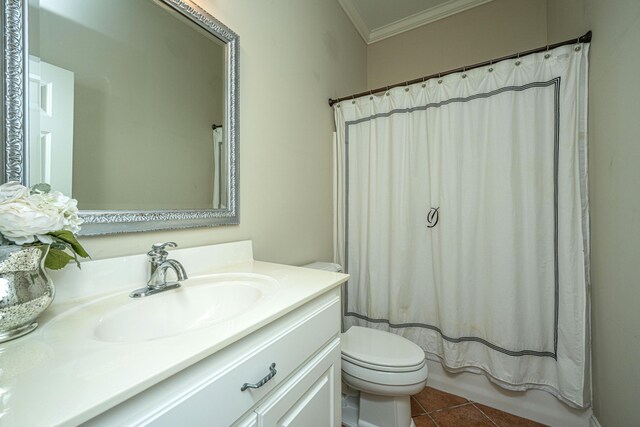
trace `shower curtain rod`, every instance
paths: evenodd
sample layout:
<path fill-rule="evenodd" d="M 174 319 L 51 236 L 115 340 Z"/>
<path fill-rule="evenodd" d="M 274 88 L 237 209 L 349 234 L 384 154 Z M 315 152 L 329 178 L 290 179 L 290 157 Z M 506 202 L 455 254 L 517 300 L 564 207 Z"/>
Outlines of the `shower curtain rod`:
<path fill-rule="evenodd" d="M 374 89 L 335 99 L 329 99 L 328 102 L 330 107 L 339 102 L 345 100 L 354 99 L 361 96 L 370 95 L 388 90 L 392 88 L 423 82 L 429 79 L 437 77 L 442 77 L 453 73 L 470 70 L 495 63 L 504 60 L 517 58 L 529 54 L 541 52 L 559 47 L 565 45 L 576 43 L 587 43 L 591 42 L 592 36 L 592 31 L 589 31 L 581 37 L 571 39 L 561 42 L 526 51 L 521 52 L 471 65 L 457 68 L 442 72 L 433 74 L 426 76 Z"/>

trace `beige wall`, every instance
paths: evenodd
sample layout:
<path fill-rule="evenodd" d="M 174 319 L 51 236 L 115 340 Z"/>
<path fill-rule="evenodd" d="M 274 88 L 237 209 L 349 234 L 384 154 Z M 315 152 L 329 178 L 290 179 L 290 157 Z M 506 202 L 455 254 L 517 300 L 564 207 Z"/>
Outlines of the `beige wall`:
<path fill-rule="evenodd" d="M 483 5 L 387 39 L 368 45 L 367 52 L 368 88 L 372 89 L 471 64 L 541 46 L 546 44 L 546 2 L 538 0 L 495 0 Z"/>
<path fill-rule="evenodd" d="M 80 239 L 95 259 L 145 252 L 153 242 L 172 240 L 185 247 L 253 238 L 256 259 L 295 264 L 332 258 L 332 144 L 333 114 L 326 99 L 364 89 L 366 82 L 366 46 L 336 1 L 284 0 L 274 2 L 243 0 L 197 0 L 199 4 L 240 35 L 240 225 L 177 231 L 141 233 Z"/>
<path fill-rule="evenodd" d="M 547 0 L 547 33 L 548 43 L 555 43 L 564 41 L 585 33 L 590 29 L 588 23 L 587 8 L 585 0 Z M 593 55 L 593 50 L 590 54 Z"/>
<path fill-rule="evenodd" d="M 590 58 L 589 113 L 590 202 L 592 243 L 592 345 L 594 412 L 602 427 L 615 427 L 636 426 L 640 424 L 640 406 L 637 401 L 640 390 L 640 370 L 637 365 L 640 358 L 640 243 L 640 122 L 640 87 L 637 82 L 640 65 L 640 2 L 633 0 L 604 2 L 600 0 L 548 0 L 550 42 L 592 30 L 593 36 Z"/>

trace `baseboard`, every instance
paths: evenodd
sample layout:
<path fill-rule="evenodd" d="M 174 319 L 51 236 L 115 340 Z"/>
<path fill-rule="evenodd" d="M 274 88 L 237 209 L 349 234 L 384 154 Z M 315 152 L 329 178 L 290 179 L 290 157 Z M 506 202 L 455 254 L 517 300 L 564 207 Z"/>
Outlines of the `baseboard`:
<path fill-rule="evenodd" d="M 531 390 L 524 392 L 514 392 L 503 389 L 492 383 L 484 376 L 471 373 L 463 373 L 453 374 L 445 371 L 438 362 L 428 361 L 429 374 L 427 382 L 428 386 L 461 396 L 473 401 L 519 416 L 533 420 L 550 426 L 565 427 L 600 427 L 590 408 L 583 410 L 572 408 L 561 402 L 551 394 L 540 390 Z"/>

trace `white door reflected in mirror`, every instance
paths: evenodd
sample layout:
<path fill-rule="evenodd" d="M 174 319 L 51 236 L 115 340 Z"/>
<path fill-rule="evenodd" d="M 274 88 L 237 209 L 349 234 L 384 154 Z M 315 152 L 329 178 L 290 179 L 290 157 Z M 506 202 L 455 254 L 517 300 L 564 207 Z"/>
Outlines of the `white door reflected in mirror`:
<path fill-rule="evenodd" d="M 29 57 L 29 87 L 31 122 L 30 133 L 29 166 L 29 181 L 32 185 L 44 182 L 49 183 L 55 189 L 65 194 L 72 194 L 73 162 L 74 75 L 71 71 L 47 63 L 36 57 Z"/>

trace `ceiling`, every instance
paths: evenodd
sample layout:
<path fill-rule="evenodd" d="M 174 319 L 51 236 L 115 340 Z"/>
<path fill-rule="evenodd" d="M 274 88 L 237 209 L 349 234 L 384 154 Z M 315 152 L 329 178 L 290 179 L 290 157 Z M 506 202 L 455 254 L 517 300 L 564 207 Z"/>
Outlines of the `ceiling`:
<path fill-rule="evenodd" d="M 369 44 L 401 33 L 486 3 L 493 0 L 337 0 L 341 5 L 366 43 Z"/>

